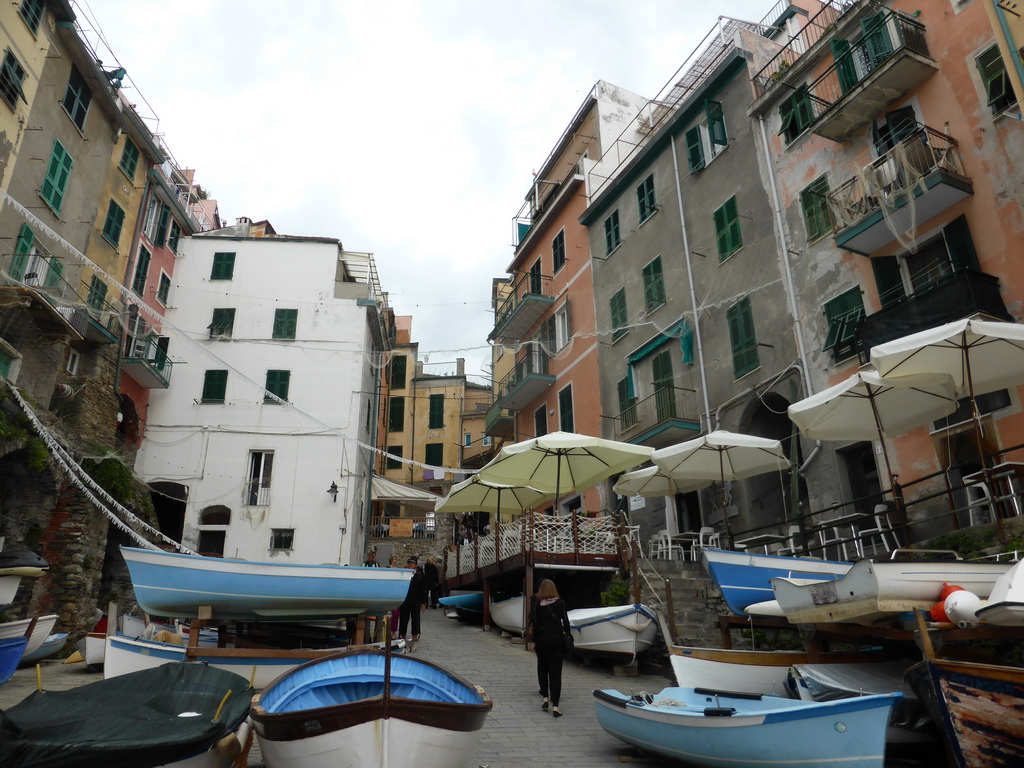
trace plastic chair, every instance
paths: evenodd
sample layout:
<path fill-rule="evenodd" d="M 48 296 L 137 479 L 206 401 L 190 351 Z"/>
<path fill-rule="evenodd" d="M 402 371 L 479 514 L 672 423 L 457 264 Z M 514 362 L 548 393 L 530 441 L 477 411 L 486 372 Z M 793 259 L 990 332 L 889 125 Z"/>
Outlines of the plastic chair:
<path fill-rule="evenodd" d="M 968 501 L 969 521 L 970 526 L 991 524 L 995 518 L 992 496 L 985 482 L 975 482 L 966 485 Z"/>
<path fill-rule="evenodd" d="M 650 537 L 648 547 L 649 558 L 654 559 L 662 557 L 665 553 L 663 547 L 663 534 L 667 531 L 661 531 Z"/>
<path fill-rule="evenodd" d="M 858 535 L 861 541 L 861 545 L 866 554 L 869 548 L 872 555 L 878 552 L 876 543 L 880 541 L 883 552 L 891 552 L 900 547 L 888 517 L 888 507 L 885 503 L 874 506 L 872 519 L 874 526 L 858 530 Z M 871 538 L 877 538 L 877 542 L 871 542 Z"/>
<path fill-rule="evenodd" d="M 704 526 L 699 529 L 698 536 L 691 546 L 691 558 L 694 562 L 698 561 L 701 552 L 704 548 L 711 547 L 716 548 L 720 547 L 720 534 L 713 528 L 708 526 Z"/>
<path fill-rule="evenodd" d="M 777 555 L 784 556 L 786 555 L 791 556 L 796 555 L 802 552 L 799 539 L 801 531 L 799 525 L 789 525 L 788 536 L 786 540 L 786 544 L 777 551 Z"/>

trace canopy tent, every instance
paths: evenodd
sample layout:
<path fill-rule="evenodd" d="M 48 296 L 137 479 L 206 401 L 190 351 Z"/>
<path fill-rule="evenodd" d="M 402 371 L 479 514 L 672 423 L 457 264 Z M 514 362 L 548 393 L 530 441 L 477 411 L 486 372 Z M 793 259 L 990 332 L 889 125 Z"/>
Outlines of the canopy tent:
<path fill-rule="evenodd" d="M 442 497 L 430 492 L 396 481 L 375 474 L 372 478 L 372 500 L 402 503 L 406 505 L 433 511 L 437 503 Z"/>

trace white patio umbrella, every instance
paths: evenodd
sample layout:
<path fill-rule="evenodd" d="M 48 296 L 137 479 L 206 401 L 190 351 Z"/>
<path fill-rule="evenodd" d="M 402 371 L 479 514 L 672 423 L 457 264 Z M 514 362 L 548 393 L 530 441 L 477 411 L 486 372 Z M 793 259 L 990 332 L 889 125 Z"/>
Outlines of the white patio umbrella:
<path fill-rule="evenodd" d="M 884 434 L 899 434 L 952 413 L 957 407 L 954 381 L 949 375 L 925 373 L 888 378 L 881 377 L 877 372 L 865 370 L 856 373 L 838 384 L 790 405 L 788 410 L 790 419 L 806 437 L 814 439 L 880 441 L 888 475 L 893 480 Z"/>
<path fill-rule="evenodd" d="M 448 493 L 437 501 L 434 511 L 458 514 L 467 512 L 518 513 L 554 498 L 554 492 L 538 490 L 529 486 L 517 485 L 494 484 L 486 482 L 478 475 L 474 475 L 468 479 L 452 486 Z"/>
<path fill-rule="evenodd" d="M 888 379 L 924 372 L 945 373 L 952 376 L 959 395 L 970 399 L 983 467 L 989 466 L 981 446 L 982 427 L 975 396 L 1024 383 L 1024 325 L 1014 323 L 973 319 L 959 320 L 896 339 L 871 348 L 870 358 L 877 371 Z"/>
<path fill-rule="evenodd" d="M 784 452 L 780 441 L 721 430 L 717 430 L 695 439 L 654 451 L 651 456 L 653 463 L 682 486 L 690 490 L 707 487 L 715 483 L 742 479 L 790 467 L 790 462 Z M 725 509 L 723 488 L 723 506 L 725 533 L 731 537 L 727 508 Z"/>
<path fill-rule="evenodd" d="M 620 496 L 629 496 L 638 495 L 648 498 L 673 495 L 679 492 L 685 492 L 692 489 L 680 487 L 675 480 L 666 474 L 658 466 L 651 466 L 629 472 L 620 476 L 613 487 L 613 491 Z"/>
<path fill-rule="evenodd" d="M 652 453 L 653 448 L 573 433 L 555 432 L 505 447 L 477 474 L 481 480 L 489 483 L 512 485 L 527 485 L 542 491 L 553 491 L 556 499 L 568 489 L 585 490 L 615 474 L 631 469 L 646 461 Z"/>

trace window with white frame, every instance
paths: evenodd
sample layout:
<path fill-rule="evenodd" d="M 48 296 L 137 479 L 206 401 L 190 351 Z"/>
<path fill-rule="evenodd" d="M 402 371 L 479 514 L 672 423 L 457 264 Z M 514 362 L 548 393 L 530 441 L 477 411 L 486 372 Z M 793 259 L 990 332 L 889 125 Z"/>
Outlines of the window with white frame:
<path fill-rule="evenodd" d="M 269 506 L 271 481 L 274 453 L 270 451 L 251 451 L 249 455 L 249 465 L 245 493 L 245 504 L 249 506 Z"/>
<path fill-rule="evenodd" d="M 555 333 L 554 337 L 556 349 L 561 349 L 568 344 L 571 338 L 571 334 L 569 310 L 569 305 L 567 301 L 555 314 Z"/>
<path fill-rule="evenodd" d="M 728 146 L 728 136 L 724 117 L 724 113 L 721 103 L 710 100 L 705 100 L 703 118 L 685 133 L 687 155 L 690 172 L 694 173 L 704 168 Z"/>

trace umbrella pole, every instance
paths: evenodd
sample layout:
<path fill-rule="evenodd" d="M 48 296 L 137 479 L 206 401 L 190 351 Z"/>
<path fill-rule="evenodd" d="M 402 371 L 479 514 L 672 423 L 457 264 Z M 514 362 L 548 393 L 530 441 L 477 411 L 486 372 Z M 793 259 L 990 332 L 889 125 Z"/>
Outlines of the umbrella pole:
<path fill-rule="evenodd" d="M 724 529 L 730 548 L 732 547 L 733 543 L 729 518 L 726 490 L 724 484 L 724 452 L 719 450 L 720 473 L 722 492 L 723 517 Z"/>

